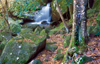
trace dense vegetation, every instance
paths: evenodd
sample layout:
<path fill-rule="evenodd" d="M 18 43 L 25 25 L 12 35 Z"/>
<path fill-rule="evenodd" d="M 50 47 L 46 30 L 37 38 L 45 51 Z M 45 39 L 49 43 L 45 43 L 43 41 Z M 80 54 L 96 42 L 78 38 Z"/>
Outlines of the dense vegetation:
<path fill-rule="evenodd" d="M 8 0 L 10 1 L 6 0 L 5 1 L 4 3 L 2 0 L 0 0 L 0 64 L 13 64 L 17 62 L 17 63 L 26 64 L 24 63 L 36 64 L 49 63 L 49 62 L 53 63 L 54 60 L 54 63 L 61 63 L 80 64 L 85 63 L 89 61 L 98 60 L 98 58 L 93 58 L 95 57 L 99 57 L 100 55 L 90 54 L 89 55 L 90 51 L 92 51 L 91 53 L 95 51 L 99 53 L 99 47 L 100 39 L 99 41 L 100 35 L 100 9 L 99 0 L 89 0 L 87 6 L 87 11 L 85 12 L 87 17 L 85 18 L 87 21 L 86 27 L 87 35 L 86 34 L 87 41 L 83 40 L 85 39 L 80 37 L 83 37 L 78 34 L 82 34 L 82 29 L 83 29 L 81 25 L 82 25 L 80 21 L 79 24 L 78 28 L 79 32 L 77 30 L 78 35 L 75 41 L 73 37 L 75 37 L 71 34 L 75 34 L 74 29 L 71 29 L 75 27 L 74 22 L 75 17 L 73 16 L 73 4 L 76 4 L 72 2 L 75 1 L 73 0 L 52 0 L 52 3 L 51 0 Z M 51 2 L 52 15 L 51 20 L 52 21 L 49 26 L 44 22 L 43 25 L 33 25 L 25 23 L 26 24 L 21 24 L 22 21 L 29 22 L 33 22 L 35 21 L 30 19 L 30 17 L 33 15 L 38 14 L 41 9 L 47 5 L 47 3 L 49 3 Z M 92 37 L 94 42 L 95 40 L 94 39 L 97 39 L 96 42 L 97 42 L 98 46 L 94 44 L 94 43 L 90 41 Z M 67 26 L 69 33 L 65 31 Z M 29 17 L 24 15 L 26 15 L 26 14 L 30 15 Z M 57 5 L 58 3 L 59 7 Z M 59 10 L 56 9 L 59 8 Z M 42 52 L 42 53 L 39 52 L 43 51 Z M 35 59 L 35 60 L 32 59 L 36 58 Z M 66 22 L 66 27 L 65 25 Z M 91 46 L 89 45 L 92 44 Z M 39 54 L 38 56 L 36 55 Z M 80 8 L 79 10 L 81 10 Z M 60 13 L 59 11 L 60 9 Z M 74 19 L 72 18 L 74 17 Z M 75 0 L 76 1 L 78 0 Z M 78 9 L 77 10 L 78 12 Z M 88 44 L 89 43 L 91 44 Z M 93 46 L 94 45 L 96 46 Z"/>

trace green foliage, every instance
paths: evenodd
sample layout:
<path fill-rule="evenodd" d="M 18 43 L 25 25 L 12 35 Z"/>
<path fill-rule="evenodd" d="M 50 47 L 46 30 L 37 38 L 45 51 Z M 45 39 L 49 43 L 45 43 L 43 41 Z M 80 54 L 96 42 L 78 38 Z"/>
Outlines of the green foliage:
<path fill-rule="evenodd" d="M 57 46 L 55 45 L 46 44 L 46 49 L 51 51 L 54 52 L 57 48 Z"/>
<path fill-rule="evenodd" d="M 8 26 L 3 17 L 0 16 L 0 30 L 3 31 L 8 32 L 9 30 L 8 31 Z"/>
<path fill-rule="evenodd" d="M 73 4 L 73 0 L 66 0 L 66 3 L 64 3 L 68 5 L 66 6 L 71 6 L 69 5 Z"/>
<path fill-rule="evenodd" d="M 73 61 L 72 63 L 68 63 L 71 64 L 75 64 Z"/>
<path fill-rule="evenodd" d="M 0 52 L 0 56 L 2 52 L 7 42 L 8 41 L 3 41 L 2 43 L 1 41 L 0 48 L 1 51 Z"/>
<path fill-rule="evenodd" d="M 34 33 L 39 34 L 40 34 L 40 33 L 43 29 L 43 27 L 37 27 L 34 31 Z"/>
<path fill-rule="evenodd" d="M 55 33 L 56 34 L 60 33 L 61 34 L 66 33 L 64 24 L 63 23 L 59 23 L 61 24 L 57 27 L 51 30 L 50 29 L 49 35 L 51 35 Z"/>
<path fill-rule="evenodd" d="M 64 5 L 69 6 L 72 4 L 73 4 L 73 0 L 65 0 Z M 57 0 L 59 2 L 62 0 Z"/>
<path fill-rule="evenodd" d="M 98 24 L 95 26 L 88 26 L 87 29 L 87 35 L 89 36 L 91 34 L 95 35 L 100 36 L 100 26 Z M 99 22 L 99 21 L 98 20 L 98 22 Z"/>
<path fill-rule="evenodd" d="M 63 41 L 63 45 L 64 47 L 69 46 L 70 43 L 71 35 L 67 35 L 66 37 L 65 35 L 65 40 Z"/>
<path fill-rule="evenodd" d="M 87 26 L 87 35 L 89 36 L 92 32 L 92 30 L 96 27 L 94 26 Z"/>
<path fill-rule="evenodd" d="M 95 2 L 93 6 L 93 10 L 94 9 L 98 10 L 96 11 L 100 10 L 100 0 L 95 0 Z"/>
<path fill-rule="evenodd" d="M 60 48 L 60 49 L 57 50 L 57 53 L 60 53 L 64 50 Z"/>
<path fill-rule="evenodd" d="M 92 34 L 99 36 L 100 36 L 100 26 L 98 25 L 97 24 L 93 30 L 92 29 Z"/>
<path fill-rule="evenodd" d="M 76 60 L 75 58 L 75 63 L 78 64 L 82 64 L 86 62 L 94 60 L 92 59 L 94 58 L 84 56 L 77 58 Z"/>
<path fill-rule="evenodd" d="M 87 17 L 91 18 L 92 17 L 93 17 L 96 11 L 96 9 L 88 9 L 87 12 Z"/>
<path fill-rule="evenodd" d="M 45 48 L 45 42 L 46 44 L 45 39 L 47 38 L 43 37 L 44 35 L 45 37 L 46 36 L 44 32 L 46 32 L 44 30 L 40 32 L 42 34 L 43 36 L 39 36 L 41 35 L 39 34 L 37 34 L 32 31 L 32 29 L 25 29 L 21 31 L 19 35 L 13 38 L 9 41 L 7 43 L 0 58 L 0 62 L 2 62 L 6 64 L 26 64 L 26 63 L 31 55 L 39 52 L 36 51 L 40 51 L 41 48 L 42 50 L 43 45 Z M 7 60 L 6 58 L 7 56 Z"/>
<path fill-rule="evenodd" d="M 64 56 L 64 54 L 58 54 L 53 58 L 57 60 L 62 60 Z"/>
<path fill-rule="evenodd" d="M 100 11 L 97 17 L 96 16 L 97 23 L 100 27 Z"/>
<path fill-rule="evenodd" d="M 12 22 L 14 23 L 10 23 L 10 27 L 13 34 L 16 34 L 20 32 L 21 31 L 21 27 L 18 23 Z"/>
<path fill-rule="evenodd" d="M 18 15 L 18 17 L 21 17 L 23 13 L 27 12 L 28 11 L 36 11 L 34 10 L 39 9 L 40 5 L 39 7 L 39 2 L 35 0 L 14 0 L 16 1 L 12 1 L 10 5 L 11 5 L 9 9 L 9 11 L 13 12 L 13 15 Z"/>

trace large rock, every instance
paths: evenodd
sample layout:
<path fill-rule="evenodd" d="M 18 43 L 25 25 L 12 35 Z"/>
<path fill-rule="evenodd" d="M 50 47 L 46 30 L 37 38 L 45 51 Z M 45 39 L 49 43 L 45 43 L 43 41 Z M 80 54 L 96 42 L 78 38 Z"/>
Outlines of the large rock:
<path fill-rule="evenodd" d="M 44 29 L 37 33 L 32 31 L 31 29 L 26 29 L 22 31 L 21 31 L 19 35 L 11 39 L 6 45 L 0 58 L 0 62 L 6 64 L 25 64 L 29 62 L 34 58 L 35 58 L 36 54 L 37 55 L 44 47 L 45 49 L 46 41 L 47 34 L 46 34 Z"/>
<path fill-rule="evenodd" d="M 20 24 L 16 22 L 11 18 L 9 16 L 8 20 L 10 25 L 11 31 L 13 34 L 16 34 L 20 32 L 21 30 L 21 26 L 19 25 Z"/>

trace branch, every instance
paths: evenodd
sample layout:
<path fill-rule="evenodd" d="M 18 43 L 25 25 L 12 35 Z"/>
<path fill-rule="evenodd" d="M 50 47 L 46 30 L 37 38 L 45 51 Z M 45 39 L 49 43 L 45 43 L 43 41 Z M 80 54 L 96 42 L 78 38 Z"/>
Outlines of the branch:
<path fill-rule="evenodd" d="M 64 23 L 65 28 L 68 34 L 68 31 L 69 33 L 67 25 L 64 19 L 60 8 L 58 4 L 57 0 L 56 0 L 57 10 L 61 18 L 63 23 Z"/>
<path fill-rule="evenodd" d="M 6 3 L 6 7 L 7 19 L 6 19 L 5 15 L 6 15 L 4 11 L 5 11 L 5 8 L 4 8 L 1 0 L 0 1 L 2 8 L 2 10 L 3 14 L 2 14 L 4 19 L 6 22 L 8 26 L 10 34 L 11 34 L 11 31 L 10 26 L 8 20 L 8 4 L 7 0 L 6 1 L 5 5 Z M 11 36 L 12 38 L 12 35 Z"/>

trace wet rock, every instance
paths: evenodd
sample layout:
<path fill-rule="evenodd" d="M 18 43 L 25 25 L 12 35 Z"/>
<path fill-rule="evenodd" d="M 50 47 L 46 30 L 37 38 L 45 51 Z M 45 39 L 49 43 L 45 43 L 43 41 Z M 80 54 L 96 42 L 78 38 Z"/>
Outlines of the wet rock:
<path fill-rule="evenodd" d="M 42 62 L 38 59 L 34 59 L 36 60 L 32 60 L 29 64 L 42 64 Z"/>
<path fill-rule="evenodd" d="M 47 34 L 46 34 L 44 29 L 39 33 L 38 34 L 34 32 L 30 29 L 25 29 L 21 31 L 19 35 L 13 38 L 9 41 L 7 43 L 4 49 L 0 58 L 0 62 L 2 63 L 9 64 L 24 64 L 28 63 L 34 58 L 35 58 L 38 53 L 45 48 L 46 42 L 46 40 Z"/>

